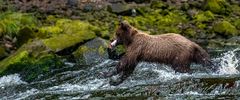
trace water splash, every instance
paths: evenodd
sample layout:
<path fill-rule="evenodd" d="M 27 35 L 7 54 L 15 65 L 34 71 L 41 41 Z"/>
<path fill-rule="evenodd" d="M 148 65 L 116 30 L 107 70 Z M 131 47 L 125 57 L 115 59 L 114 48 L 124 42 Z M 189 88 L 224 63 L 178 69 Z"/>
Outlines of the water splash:
<path fill-rule="evenodd" d="M 29 96 L 34 95 L 40 93 L 40 91 L 36 89 L 31 89 L 24 92 L 21 92 L 17 94 L 15 94 L 9 97 L 5 97 L 1 98 L 4 100 L 14 100 L 12 99 L 17 100 L 22 100 L 28 98 Z"/>
<path fill-rule="evenodd" d="M 222 57 L 215 59 L 218 61 L 220 61 L 220 66 L 218 72 L 220 74 L 238 74 L 239 72 L 237 69 L 237 68 L 239 65 L 239 61 L 236 56 L 236 52 L 240 50 L 240 49 L 234 49 L 234 50 L 226 52 L 227 53 L 224 53 L 221 55 Z"/>
<path fill-rule="evenodd" d="M 13 75 L 9 75 L 1 77 L 0 78 L 0 87 L 3 88 L 6 86 L 16 85 L 23 84 L 28 84 L 26 82 L 22 81 L 20 75 L 18 74 L 11 74 Z"/>

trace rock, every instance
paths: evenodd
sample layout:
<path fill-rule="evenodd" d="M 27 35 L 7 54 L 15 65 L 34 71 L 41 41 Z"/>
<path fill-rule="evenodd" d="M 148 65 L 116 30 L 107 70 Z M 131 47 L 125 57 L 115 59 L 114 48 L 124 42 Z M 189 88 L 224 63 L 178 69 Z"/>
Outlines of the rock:
<path fill-rule="evenodd" d="M 224 14 L 228 13 L 229 9 L 229 7 L 226 1 L 224 0 L 205 0 L 204 9 L 209 10 L 212 12 L 216 13 L 220 13 Z"/>
<path fill-rule="evenodd" d="M 59 27 L 60 27 L 64 30 L 64 34 L 54 35 L 53 37 L 46 39 L 39 40 L 35 40 L 31 42 L 26 43 L 20 47 L 17 51 L 1 61 L 0 62 L 0 74 L 2 74 L 6 69 L 11 70 L 13 65 L 16 66 L 23 63 L 27 62 L 31 64 L 35 64 L 28 61 L 29 59 L 37 62 L 38 61 L 37 59 L 50 53 L 55 53 L 60 52 L 60 51 L 84 42 L 88 40 L 92 39 L 96 36 L 95 33 L 97 28 L 93 26 L 88 23 L 83 22 L 79 21 L 64 20 L 57 23 Z M 28 67 L 25 63 L 24 66 L 22 64 L 20 68 L 21 70 L 26 67 Z M 103 49 L 99 48 L 99 51 L 103 52 Z"/>
<path fill-rule="evenodd" d="M 238 35 L 238 32 L 235 26 L 230 23 L 231 22 L 226 21 L 223 21 L 216 23 L 213 27 L 214 32 L 216 32 L 222 35 L 227 36 L 233 36 Z"/>
<path fill-rule="evenodd" d="M 29 41 L 27 40 L 34 38 L 35 36 L 34 37 L 34 33 L 29 27 L 25 27 L 19 31 L 17 35 L 17 46 L 19 47 L 23 44 L 27 42 Z"/>
<path fill-rule="evenodd" d="M 69 5 L 71 7 L 76 7 L 78 3 L 78 0 L 67 0 L 67 5 Z"/>
<path fill-rule="evenodd" d="M 228 41 L 234 43 L 240 44 L 240 36 L 235 36 L 227 40 Z"/>
<path fill-rule="evenodd" d="M 132 11 L 130 10 L 132 9 L 129 5 L 121 3 L 114 3 L 112 4 L 108 7 L 108 10 L 113 13 L 120 14 L 126 13 L 130 13 L 130 16 Z"/>
<path fill-rule="evenodd" d="M 63 33 L 56 36 L 52 37 L 48 39 L 44 39 L 43 41 L 45 45 L 55 52 L 58 52 L 64 49 L 75 45 L 79 43 L 83 43 L 85 41 L 92 39 L 96 37 L 95 33 L 98 31 L 98 28 L 88 23 L 80 21 L 74 20 L 76 21 L 66 20 L 68 19 L 64 19 L 57 21 L 55 24 L 61 28 Z"/>
<path fill-rule="evenodd" d="M 39 41 L 35 41 L 27 43 L 21 46 L 17 51 L 1 61 L 0 62 L 0 76 L 5 75 L 16 73 L 19 73 L 24 80 L 29 81 L 27 82 L 37 79 L 39 75 L 49 73 L 51 69 L 58 68 L 62 66 L 63 66 L 63 62 L 57 57 L 56 56 L 53 52 L 44 45 L 44 43 L 38 40 Z"/>
<path fill-rule="evenodd" d="M 79 47 L 75 52 L 73 52 L 74 57 L 77 59 L 78 59 L 79 63 L 81 63 L 89 65 L 95 64 L 103 61 L 107 59 L 108 57 L 107 50 L 106 50 L 108 46 L 108 41 L 105 40 L 101 38 L 96 38 L 92 40 Z"/>

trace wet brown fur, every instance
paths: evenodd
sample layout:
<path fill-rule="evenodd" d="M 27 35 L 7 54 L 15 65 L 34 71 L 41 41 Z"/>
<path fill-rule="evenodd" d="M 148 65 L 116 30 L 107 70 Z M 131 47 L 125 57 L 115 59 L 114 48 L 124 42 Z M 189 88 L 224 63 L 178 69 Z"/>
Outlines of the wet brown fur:
<path fill-rule="evenodd" d="M 190 70 L 190 65 L 192 62 L 199 63 L 204 65 L 207 64 L 210 59 L 208 53 L 197 44 L 178 34 L 173 33 L 169 33 L 160 35 L 149 35 L 143 32 L 142 32 L 131 26 L 126 22 L 122 22 L 116 32 L 116 39 L 121 40 L 122 44 L 126 46 L 126 51 L 125 55 L 121 58 L 119 63 L 116 68 L 117 68 L 117 72 L 114 74 L 122 73 L 121 82 L 117 83 L 119 84 L 133 72 L 138 62 L 146 61 L 147 62 L 154 62 L 158 63 L 171 65 L 174 70 L 178 72 L 189 72 Z"/>

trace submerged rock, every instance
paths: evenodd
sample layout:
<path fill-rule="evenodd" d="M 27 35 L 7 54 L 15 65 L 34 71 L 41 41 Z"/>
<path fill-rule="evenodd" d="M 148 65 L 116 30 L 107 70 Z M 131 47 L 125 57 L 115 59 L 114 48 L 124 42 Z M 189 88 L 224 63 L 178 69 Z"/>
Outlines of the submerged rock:
<path fill-rule="evenodd" d="M 103 61 L 108 58 L 107 50 L 106 50 L 108 45 L 108 41 L 105 40 L 101 38 L 96 38 L 92 40 L 79 47 L 74 53 L 73 51 L 73 54 L 77 60 L 81 63 L 89 65 L 98 63 Z"/>

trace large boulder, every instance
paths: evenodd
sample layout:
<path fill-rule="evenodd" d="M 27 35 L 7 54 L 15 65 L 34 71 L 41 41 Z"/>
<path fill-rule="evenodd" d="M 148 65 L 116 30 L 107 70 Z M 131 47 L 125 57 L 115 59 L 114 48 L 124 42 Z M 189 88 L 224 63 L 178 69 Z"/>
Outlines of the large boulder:
<path fill-rule="evenodd" d="M 34 79 L 36 76 L 40 74 L 49 71 L 48 69 L 52 69 L 49 67 L 55 67 L 58 65 L 62 65 L 58 60 L 56 61 L 57 57 L 55 57 L 57 52 L 59 52 L 83 43 L 96 37 L 96 33 L 98 29 L 90 24 L 85 22 L 77 21 L 65 20 L 63 20 L 59 22 L 57 26 L 61 27 L 63 29 L 63 33 L 54 35 L 51 37 L 46 39 L 36 40 L 30 41 L 22 45 L 17 51 L 6 58 L 0 61 L 0 75 L 2 75 L 11 74 L 16 72 L 20 73 L 25 70 L 27 70 L 34 69 L 37 65 L 39 69 L 39 74 L 33 74 L 36 72 L 28 73 L 34 76 L 28 77 L 26 77 L 30 80 Z M 43 68 L 42 68 L 38 66 L 43 66 Z"/>
<path fill-rule="evenodd" d="M 98 37 L 99 38 L 96 38 L 86 43 L 81 46 L 74 52 L 73 53 L 74 57 L 76 58 L 79 63 L 83 64 L 92 65 L 92 64 L 96 64 L 105 60 L 108 58 L 107 50 L 106 50 L 108 45 L 108 41 L 107 41 L 103 39 Z"/>

